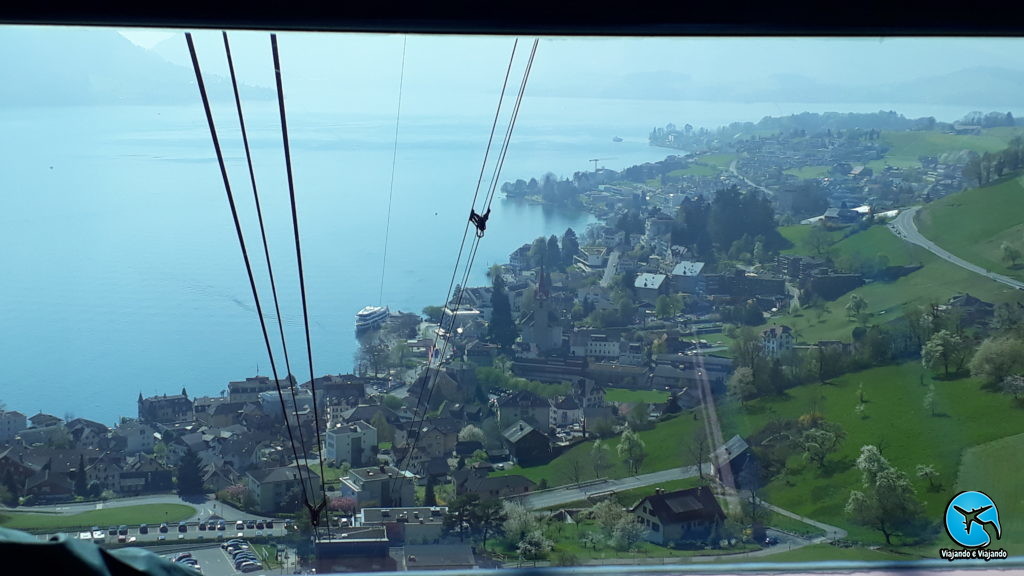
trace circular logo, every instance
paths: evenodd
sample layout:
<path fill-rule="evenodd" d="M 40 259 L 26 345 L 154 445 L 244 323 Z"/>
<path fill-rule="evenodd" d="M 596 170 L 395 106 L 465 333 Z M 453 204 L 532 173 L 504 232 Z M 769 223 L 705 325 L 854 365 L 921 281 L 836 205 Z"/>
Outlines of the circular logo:
<path fill-rule="evenodd" d="M 945 528 L 950 538 L 964 548 L 985 548 L 991 543 L 990 533 L 986 530 L 986 524 L 991 527 L 997 539 L 1001 539 L 1001 526 L 999 522 L 997 507 L 989 496 L 979 491 L 963 491 L 952 498 L 947 507 L 945 515 Z"/>

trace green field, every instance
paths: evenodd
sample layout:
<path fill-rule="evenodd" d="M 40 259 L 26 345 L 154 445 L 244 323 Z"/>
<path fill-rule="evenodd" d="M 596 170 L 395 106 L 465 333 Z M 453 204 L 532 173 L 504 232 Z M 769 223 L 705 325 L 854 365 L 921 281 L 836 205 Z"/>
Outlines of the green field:
<path fill-rule="evenodd" d="M 856 322 L 847 317 L 845 307 L 854 292 L 867 300 L 872 323 L 885 323 L 899 317 L 905 304 L 927 304 L 933 302 L 944 302 L 956 294 L 966 292 L 992 303 L 998 303 L 1018 299 L 1020 292 L 1009 287 L 959 267 L 935 256 L 923 248 L 902 241 L 883 226 L 875 226 L 833 244 L 833 250 L 839 260 L 845 255 L 856 254 L 871 258 L 883 253 L 888 257 L 891 265 L 923 264 L 923 268 L 894 281 L 870 283 L 827 304 L 827 310 L 823 308 L 803 309 L 796 315 L 789 314 L 778 317 L 775 322 L 793 327 L 799 342 L 814 342 L 821 339 L 840 339 L 849 341 Z"/>
<path fill-rule="evenodd" d="M 805 239 L 812 230 L 814 226 L 810 225 L 797 224 L 789 226 L 779 227 L 778 230 L 783 237 L 791 243 L 791 247 L 782 250 L 782 254 L 791 254 L 818 257 L 805 244 Z M 829 237 L 835 242 L 839 241 L 845 234 L 845 230 L 828 230 Z"/>
<path fill-rule="evenodd" d="M 631 552 L 619 551 L 606 546 L 596 549 L 584 547 L 583 540 L 585 535 L 590 532 L 596 532 L 601 529 L 591 520 L 584 520 L 577 523 L 567 523 L 547 524 L 544 530 L 545 534 L 554 544 L 555 552 L 551 554 L 551 558 L 555 557 L 559 551 L 571 553 L 578 561 L 597 560 L 608 558 L 685 558 L 697 556 L 712 556 L 727 555 L 761 549 L 756 544 L 738 544 L 734 548 L 703 550 L 677 550 L 657 545 L 646 541 L 639 543 L 637 551 Z M 517 554 L 507 541 L 502 540 L 489 545 L 489 549 L 498 551 L 514 561 Z"/>
<path fill-rule="evenodd" d="M 697 429 L 703 433 L 703 421 L 694 420 L 690 414 L 684 413 L 677 417 L 659 424 L 652 430 L 640 431 L 639 435 L 645 443 L 648 455 L 639 473 L 643 474 L 693 464 L 692 459 L 685 449 L 688 441 Z M 522 468 L 518 466 L 493 474 L 498 476 L 514 474 L 519 474 L 539 483 L 542 479 L 546 479 L 549 486 L 553 487 L 571 483 L 569 470 L 571 461 L 576 458 L 581 462 L 582 482 L 595 478 L 590 455 L 593 443 L 589 441 L 575 446 L 545 465 Z M 629 475 L 625 465 L 616 453 L 619 438 L 610 438 L 602 441 L 609 447 L 609 461 L 612 465 L 602 476 L 611 478 L 621 478 Z"/>
<path fill-rule="evenodd" d="M 611 402 L 636 403 L 644 402 L 651 403 L 661 403 L 667 401 L 669 397 L 669 393 L 664 391 L 646 390 L 636 390 L 616 388 L 607 388 L 605 397 L 606 401 Z"/>
<path fill-rule="evenodd" d="M 921 233 L 939 245 L 957 256 L 990 270 L 1019 279 L 1024 279 L 1024 262 L 1019 263 L 1016 269 L 1009 268 L 1007 262 L 1002 260 L 1002 243 L 1007 242 L 1024 251 L 1024 177 L 1007 178 L 995 184 L 950 195 L 927 205 L 918 212 L 916 221 Z"/>
<path fill-rule="evenodd" d="M 762 497 L 770 503 L 817 520 L 847 528 L 852 540 L 874 543 L 884 542 L 880 534 L 859 526 L 851 526 L 843 511 L 850 490 L 859 486 L 860 475 L 853 465 L 862 445 L 882 443 L 883 454 L 890 462 L 910 475 L 930 517 L 939 519 L 953 491 L 962 453 L 966 448 L 1024 432 L 1024 411 L 1013 406 L 1009 397 L 981 390 L 979 383 L 970 378 L 948 381 L 931 380 L 926 374 L 921 385 L 922 369 L 917 362 L 847 374 L 826 385 L 810 384 L 791 389 L 784 398 L 764 398 L 749 402 L 742 409 L 735 403 L 724 404 L 719 410 L 725 436 L 735 433 L 748 436 L 775 418 L 794 419 L 816 407 L 828 420 L 840 423 L 848 436 L 838 452 L 830 456 L 825 469 L 820 470 L 794 455 L 788 463 L 790 472 L 777 478 L 762 491 Z M 940 490 L 931 492 L 927 481 L 916 478 L 913 471 L 918 464 L 932 464 L 939 473 Z M 936 391 L 936 416 L 931 416 L 924 408 L 922 402 L 928 382 L 934 384 Z M 854 413 L 859 385 L 865 387 L 866 417 L 862 418 Z"/>
<path fill-rule="evenodd" d="M 142 523 L 157 524 L 164 522 L 179 522 L 195 515 L 196 511 L 193 507 L 180 504 L 155 504 L 106 508 L 71 515 L 16 512 L 5 512 L 0 515 L 0 525 L 9 528 L 23 530 L 39 530 L 99 526 L 105 529 L 112 525 L 137 525 Z"/>
<path fill-rule="evenodd" d="M 981 135 L 956 135 L 933 131 L 883 132 L 881 140 L 891 148 L 886 154 L 884 160 L 893 165 L 919 164 L 919 157 L 928 155 L 937 156 L 947 152 L 953 152 L 966 149 L 982 153 L 1002 150 L 1015 135 L 1024 134 L 1024 128 L 999 127 L 984 130 Z"/>
<path fill-rule="evenodd" d="M 793 168 L 785 170 L 784 173 L 794 175 L 802 179 L 810 179 L 829 176 L 830 166 L 811 165 L 813 166 L 805 166 L 798 168 Z"/>
<path fill-rule="evenodd" d="M 972 490 L 982 491 L 991 497 L 997 506 L 1003 533 L 1002 538 L 995 543 L 994 548 L 1006 548 L 1011 556 L 1018 557 L 1024 552 L 1024 501 L 1022 497 L 1020 467 L 1020 456 L 1024 450 L 1024 433 L 971 448 L 964 453 L 957 482 L 957 491 Z"/>
<path fill-rule="evenodd" d="M 685 175 L 704 176 L 716 176 L 720 173 L 722 169 L 715 166 L 702 163 L 695 163 L 686 168 L 669 171 L 668 176 L 681 176 Z"/>
<path fill-rule="evenodd" d="M 699 156 L 697 160 L 700 163 L 715 167 L 721 170 L 728 170 L 732 161 L 736 159 L 736 154 L 730 153 L 717 153 L 713 154 L 707 154 Z"/>
<path fill-rule="evenodd" d="M 790 517 L 768 510 L 764 521 L 764 525 L 782 530 L 808 538 L 816 538 L 825 535 L 825 531 L 812 525 Z"/>

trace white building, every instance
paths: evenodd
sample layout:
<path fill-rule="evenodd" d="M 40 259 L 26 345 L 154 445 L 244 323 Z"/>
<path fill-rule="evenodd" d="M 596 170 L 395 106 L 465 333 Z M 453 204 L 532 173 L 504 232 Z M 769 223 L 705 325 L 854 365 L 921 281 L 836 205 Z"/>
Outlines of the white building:
<path fill-rule="evenodd" d="M 763 352 L 766 357 L 777 358 L 789 351 L 793 349 L 794 340 L 791 328 L 783 325 L 773 326 L 762 331 L 761 335 L 762 341 Z"/>
<path fill-rule="evenodd" d="M 360 467 L 374 464 L 376 460 L 376 448 L 378 444 L 377 429 L 364 421 L 360 420 L 347 424 L 337 424 L 328 429 L 325 435 L 325 450 L 328 461 L 338 463 L 347 462 L 353 467 Z"/>
<path fill-rule="evenodd" d="M 297 389 L 294 392 L 294 401 L 292 391 L 282 389 L 285 408 L 288 414 L 309 412 L 312 413 L 313 403 L 313 396 L 309 390 Z M 263 413 L 277 418 L 282 418 L 282 409 L 279 393 L 275 390 L 273 391 L 260 392 L 259 397 L 260 406 Z"/>
<path fill-rule="evenodd" d="M 125 454 L 130 455 L 141 453 L 152 453 L 157 439 L 157 429 L 152 425 L 134 420 L 130 420 L 119 425 L 115 430 L 115 434 L 124 437 L 126 441 Z"/>
<path fill-rule="evenodd" d="M 6 442 L 12 439 L 21 431 L 27 428 L 27 419 L 25 415 L 16 411 L 4 411 L 0 410 L 0 442 Z"/>

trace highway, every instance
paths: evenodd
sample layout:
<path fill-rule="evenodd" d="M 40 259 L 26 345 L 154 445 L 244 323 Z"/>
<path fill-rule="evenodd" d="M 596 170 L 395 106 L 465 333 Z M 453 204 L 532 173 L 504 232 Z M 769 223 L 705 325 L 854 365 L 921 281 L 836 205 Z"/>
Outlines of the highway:
<path fill-rule="evenodd" d="M 1000 283 L 1017 289 L 1024 290 L 1024 282 L 990 271 L 956 256 L 940 247 L 930 240 L 924 237 L 918 230 L 914 221 L 914 216 L 921 207 L 915 206 L 900 213 L 887 227 L 899 237 L 906 241 L 924 248 L 941 258 L 951 263 Z"/>

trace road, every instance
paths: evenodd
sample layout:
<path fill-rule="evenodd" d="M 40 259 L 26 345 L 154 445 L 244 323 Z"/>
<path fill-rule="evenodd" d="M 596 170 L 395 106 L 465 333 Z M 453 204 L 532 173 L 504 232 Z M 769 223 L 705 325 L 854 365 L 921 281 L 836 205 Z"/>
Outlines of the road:
<path fill-rule="evenodd" d="M 1024 290 L 1024 282 L 990 271 L 969 262 L 950 253 L 923 236 L 917 229 L 914 220 L 914 216 L 921 207 L 915 206 L 899 214 L 888 226 L 891 231 L 904 240 L 922 247 L 928 250 L 937 256 L 951 263 L 1000 283 L 1017 289 Z"/>
<path fill-rule="evenodd" d="M 774 192 L 762 186 L 756 184 L 744 176 L 739 174 L 736 168 L 737 164 L 737 160 L 733 160 L 729 167 L 730 172 L 737 177 L 743 180 L 746 184 L 763 192 L 769 196 L 773 196 Z"/>
<path fill-rule="evenodd" d="M 205 496 L 197 498 L 184 499 L 174 494 L 161 494 L 144 496 L 124 498 L 95 502 L 65 503 L 52 505 L 30 506 L 23 506 L 13 509 L 7 509 L 16 512 L 34 512 L 68 514 L 75 514 L 97 510 L 129 506 L 140 506 L 160 504 L 180 504 L 190 506 L 196 509 L 196 513 L 187 521 L 195 521 L 201 518 L 205 519 L 214 514 L 218 515 L 227 520 L 232 521 L 256 518 L 253 514 L 247 513 L 234 508 L 226 504 Z"/>
<path fill-rule="evenodd" d="M 519 500 L 527 509 L 539 509 L 551 507 L 585 499 L 591 495 L 611 491 L 618 492 L 643 487 L 674 480 L 696 477 L 698 473 L 696 466 L 686 466 L 632 477 L 617 479 L 609 479 L 576 487 L 574 484 L 546 491 L 532 493 Z M 704 474 L 711 474 L 712 470 L 710 462 L 704 465 Z"/>
<path fill-rule="evenodd" d="M 610 286 L 617 271 L 620 254 L 619 250 L 614 250 L 609 257 L 607 265 L 601 280 L 600 281 L 600 286 L 606 288 Z"/>

